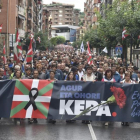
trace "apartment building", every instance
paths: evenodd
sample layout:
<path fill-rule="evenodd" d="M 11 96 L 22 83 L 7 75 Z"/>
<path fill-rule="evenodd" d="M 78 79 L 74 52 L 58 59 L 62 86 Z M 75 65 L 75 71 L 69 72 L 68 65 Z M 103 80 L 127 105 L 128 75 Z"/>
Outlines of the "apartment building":
<path fill-rule="evenodd" d="M 51 32 L 52 26 L 51 28 L 52 23 L 52 19 L 50 15 L 50 13 L 46 7 L 43 8 L 42 19 L 42 23 L 43 21 L 42 27 L 42 31 L 45 32 L 47 31 L 48 33 L 48 38 L 51 38 Z"/>
<path fill-rule="evenodd" d="M 75 26 L 79 26 L 80 14 L 80 9 L 74 9 L 73 12 L 73 25 Z"/>
<path fill-rule="evenodd" d="M 42 5 L 42 0 L 27 0 L 27 13 L 28 11 L 27 18 L 27 32 L 36 32 L 42 30 L 42 10 L 43 6 Z"/>
<path fill-rule="evenodd" d="M 10 34 L 14 34 L 15 33 L 16 23 L 16 16 L 18 12 L 18 8 L 16 6 L 17 1 L 15 0 L 1 0 L 0 3 L 0 26 L 2 23 L 2 31 L 0 37 L 0 55 L 2 55 L 3 43 L 5 40 L 6 50 L 6 51 L 8 55 L 10 51 L 10 47 L 11 47 L 9 42 L 9 38 Z"/>
<path fill-rule="evenodd" d="M 76 34 L 76 40 L 83 40 L 86 30 L 86 27 L 82 26 L 78 28 Z"/>
<path fill-rule="evenodd" d="M 53 3 L 49 5 L 46 5 L 46 6 L 50 13 L 50 15 L 52 18 L 52 25 L 73 25 L 73 17 L 74 9 L 74 5 L 68 4 L 59 3 L 55 2 L 51 2 Z"/>
<path fill-rule="evenodd" d="M 0 38 L 0 51 L 2 51 L 3 45 L 3 40 L 7 41 L 6 42 L 7 55 L 8 55 L 13 48 L 15 41 L 15 29 L 17 28 L 19 32 L 19 34 L 21 41 L 25 37 L 25 33 L 28 32 L 36 32 L 42 30 L 42 0 L 0 0 L 0 24 L 3 24 L 2 30 L 2 34 Z"/>
<path fill-rule="evenodd" d="M 91 27 L 96 28 L 98 24 L 98 19 L 97 18 L 96 11 L 100 11 L 100 2 L 101 4 L 100 0 L 86 0 L 86 2 L 84 4 L 84 9 L 85 17 L 85 21 L 84 26 L 87 28 Z"/>

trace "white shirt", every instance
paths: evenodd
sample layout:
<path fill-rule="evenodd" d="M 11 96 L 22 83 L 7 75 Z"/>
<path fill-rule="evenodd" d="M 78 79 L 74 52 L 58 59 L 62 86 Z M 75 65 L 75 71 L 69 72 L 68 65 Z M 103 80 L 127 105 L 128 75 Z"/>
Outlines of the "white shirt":
<path fill-rule="evenodd" d="M 81 77 L 85 76 L 84 75 L 84 72 L 83 71 L 79 72 L 81 71 L 78 71 L 79 79 L 79 81 L 81 81 Z"/>
<path fill-rule="evenodd" d="M 90 78 L 89 75 L 88 77 L 86 73 L 83 78 L 84 81 L 92 81 L 96 79 L 96 76 L 93 74 L 91 74 Z"/>

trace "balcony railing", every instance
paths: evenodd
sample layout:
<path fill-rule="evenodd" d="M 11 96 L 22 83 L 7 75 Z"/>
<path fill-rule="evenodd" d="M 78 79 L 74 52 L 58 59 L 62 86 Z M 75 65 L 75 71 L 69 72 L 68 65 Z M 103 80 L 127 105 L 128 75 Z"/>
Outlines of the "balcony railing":
<path fill-rule="evenodd" d="M 23 16 L 25 16 L 25 9 L 23 7 L 19 6 L 18 7 L 18 14 L 19 14 Z"/>
<path fill-rule="evenodd" d="M 22 29 L 18 29 L 19 33 L 20 38 L 21 37 L 25 37 L 25 31 Z"/>

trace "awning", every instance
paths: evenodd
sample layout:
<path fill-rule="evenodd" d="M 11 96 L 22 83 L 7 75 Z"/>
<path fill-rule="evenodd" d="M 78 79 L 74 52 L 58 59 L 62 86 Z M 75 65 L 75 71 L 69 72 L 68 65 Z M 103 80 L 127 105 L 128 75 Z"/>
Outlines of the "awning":
<path fill-rule="evenodd" d="M 25 17 L 20 15 L 18 15 L 19 18 L 23 20 L 25 20 Z"/>
<path fill-rule="evenodd" d="M 140 54 L 140 49 L 133 49 L 133 54 L 138 54 L 136 55 Z"/>

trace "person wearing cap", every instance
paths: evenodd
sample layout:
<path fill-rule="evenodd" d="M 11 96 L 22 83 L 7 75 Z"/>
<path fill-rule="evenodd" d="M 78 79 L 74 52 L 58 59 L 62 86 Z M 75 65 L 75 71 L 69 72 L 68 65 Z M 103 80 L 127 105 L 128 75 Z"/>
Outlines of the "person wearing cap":
<path fill-rule="evenodd" d="M 93 72 L 92 66 L 87 66 L 86 70 L 86 74 L 83 76 L 83 80 L 86 81 L 93 81 L 93 83 L 96 79 L 95 73 L 94 75 Z"/>

